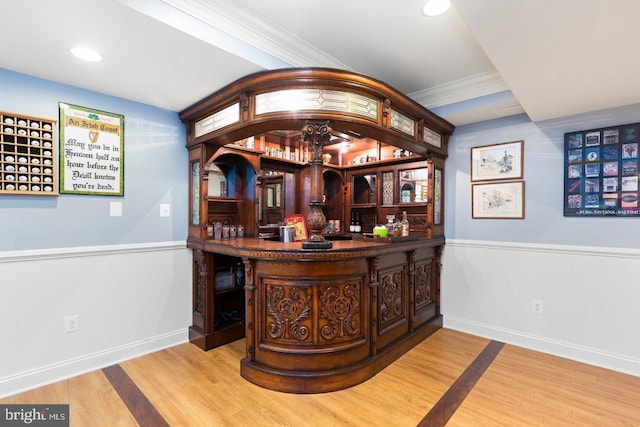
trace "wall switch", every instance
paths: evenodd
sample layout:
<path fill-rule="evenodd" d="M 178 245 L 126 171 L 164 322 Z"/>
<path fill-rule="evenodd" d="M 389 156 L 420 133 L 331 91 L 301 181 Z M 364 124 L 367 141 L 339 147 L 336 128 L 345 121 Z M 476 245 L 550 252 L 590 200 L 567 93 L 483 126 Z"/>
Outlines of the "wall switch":
<path fill-rule="evenodd" d="M 543 301 L 541 300 L 532 300 L 532 312 L 540 314 L 543 313 Z"/>
<path fill-rule="evenodd" d="M 71 315 L 73 316 L 68 316 L 64 318 L 64 327 L 65 333 L 68 333 L 73 332 L 79 330 L 79 315 Z"/>
<path fill-rule="evenodd" d="M 171 215 L 171 205 L 169 204 L 160 204 L 160 217 L 170 217 Z"/>
<path fill-rule="evenodd" d="M 114 217 L 118 217 L 122 216 L 123 209 L 122 208 L 122 203 L 120 202 L 111 202 L 110 205 L 110 216 Z"/>

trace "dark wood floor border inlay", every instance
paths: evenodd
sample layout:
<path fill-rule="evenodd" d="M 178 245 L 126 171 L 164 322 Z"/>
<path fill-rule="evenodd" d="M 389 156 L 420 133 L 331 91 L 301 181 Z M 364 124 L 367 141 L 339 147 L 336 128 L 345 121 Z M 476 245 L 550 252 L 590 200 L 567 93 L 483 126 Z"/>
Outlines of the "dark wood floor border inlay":
<path fill-rule="evenodd" d="M 445 426 L 449 420 L 474 386 L 499 353 L 504 346 L 504 343 L 492 340 L 475 359 L 433 407 L 417 426 L 420 427 L 430 427 Z"/>
<path fill-rule="evenodd" d="M 120 365 L 113 365 L 102 369 L 103 372 L 118 394 L 124 402 L 133 416 L 141 427 L 169 427 L 169 425 L 162 416 L 123 369 Z"/>

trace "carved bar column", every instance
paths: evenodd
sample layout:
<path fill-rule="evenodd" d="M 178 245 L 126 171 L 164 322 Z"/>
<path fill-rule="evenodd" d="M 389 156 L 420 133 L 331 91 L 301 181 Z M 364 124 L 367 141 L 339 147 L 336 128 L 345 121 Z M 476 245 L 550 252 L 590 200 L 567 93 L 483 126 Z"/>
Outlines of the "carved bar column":
<path fill-rule="evenodd" d="M 329 141 L 332 134 L 332 130 L 327 121 L 314 124 L 308 123 L 303 127 L 302 132 L 303 140 L 309 142 L 310 157 L 310 199 L 309 204 L 311 211 L 307 219 L 307 224 L 311 235 L 308 240 L 302 242 L 302 247 L 306 249 L 327 249 L 332 248 L 332 242 L 326 241 L 321 234 L 327 222 L 322 210 L 325 204 L 322 195 L 323 179 L 322 170 L 323 166 L 322 153 L 324 144 Z"/>
<path fill-rule="evenodd" d="M 440 286 L 440 280 L 443 266 L 441 262 L 442 251 L 444 247 L 440 246 L 435 248 L 435 267 L 434 265 L 435 272 L 435 276 L 434 278 L 436 282 L 435 287 L 435 292 L 434 299 L 436 303 L 436 314 L 440 316 L 440 295 L 441 291 Z"/>
<path fill-rule="evenodd" d="M 209 181 L 209 169 L 204 167 L 206 160 L 202 162 L 202 167 L 201 171 L 202 175 L 201 188 L 200 190 L 201 194 L 201 200 L 200 202 L 202 206 L 200 209 L 200 212 L 208 212 L 208 197 L 209 189 L 208 191 Z M 202 215 L 200 219 L 201 228 L 200 231 L 200 235 L 202 239 L 207 239 L 207 228 L 209 221 L 208 215 Z"/>
<path fill-rule="evenodd" d="M 206 298 L 206 294 L 208 286 L 208 271 L 205 254 L 200 250 L 193 250 L 193 259 L 197 276 L 196 285 L 194 291 L 195 294 L 193 311 L 205 317 L 206 309 L 208 305 L 208 298 Z M 208 332 L 209 326 L 201 322 L 200 326 L 204 332 Z"/>
<path fill-rule="evenodd" d="M 245 321 L 246 325 L 245 329 L 246 339 L 246 360 L 251 361 L 255 361 L 255 294 L 254 271 L 252 261 L 246 258 L 242 259 L 244 265 L 245 273 Z"/>
<path fill-rule="evenodd" d="M 209 337 L 214 331 L 214 317 L 213 309 L 214 305 L 213 298 L 213 288 L 210 283 L 210 273 L 213 269 L 211 256 L 199 249 L 193 249 L 193 272 L 194 276 L 193 287 L 192 326 L 189 329 L 189 340 L 206 351 Z"/>
<path fill-rule="evenodd" d="M 378 268 L 380 260 L 380 257 L 377 257 L 369 259 L 369 280 L 371 304 L 370 309 L 371 328 L 370 331 L 370 352 L 371 356 L 377 355 L 377 347 L 378 325 L 378 295 L 379 283 Z"/>
<path fill-rule="evenodd" d="M 407 273 L 408 277 L 408 287 L 409 309 L 409 328 L 412 332 L 415 326 L 414 321 L 416 313 L 416 300 L 415 295 L 416 289 L 415 285 L 416 267 L 415 265 L 416 251 L 407 252 L 408 269 Z"/>

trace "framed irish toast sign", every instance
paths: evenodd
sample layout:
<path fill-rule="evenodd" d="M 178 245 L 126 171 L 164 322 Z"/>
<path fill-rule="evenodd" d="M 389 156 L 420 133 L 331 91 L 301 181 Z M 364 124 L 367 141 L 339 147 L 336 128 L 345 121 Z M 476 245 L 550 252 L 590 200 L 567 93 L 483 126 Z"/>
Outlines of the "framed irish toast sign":
<path fill-rule="evenodd" d="M 60 193 L 124 196 L 124 116 L 63 103 L 59 103 L 60 128 L 59 141 Z"/>

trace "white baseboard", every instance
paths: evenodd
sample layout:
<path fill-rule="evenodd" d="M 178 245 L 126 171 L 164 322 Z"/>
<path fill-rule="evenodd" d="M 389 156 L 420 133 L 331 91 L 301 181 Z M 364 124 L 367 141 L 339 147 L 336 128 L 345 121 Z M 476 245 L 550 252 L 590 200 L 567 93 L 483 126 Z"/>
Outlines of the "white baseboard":
<path fill-rule="evenodd" d="M 79 358 L 70 360 L 0 379 L 0 398 L 6 397 L 49 384 L 93 371 L 170 347 L 188 342 L 188 329 L 184 329 L 165 334 L 96 353 L 85 355 Z"/>
<path fill-rule="evenodd" d="M 490 325 L 443 315 L 443 327 L 455 330 L 525 348 L 604 368 L 631 375 L 640 377 L 640 359 L 631 358 L 586 347 L 577 346 L 573 344 L 537 336 L 524 334 L 520 332 L 501 328 Z"/>

